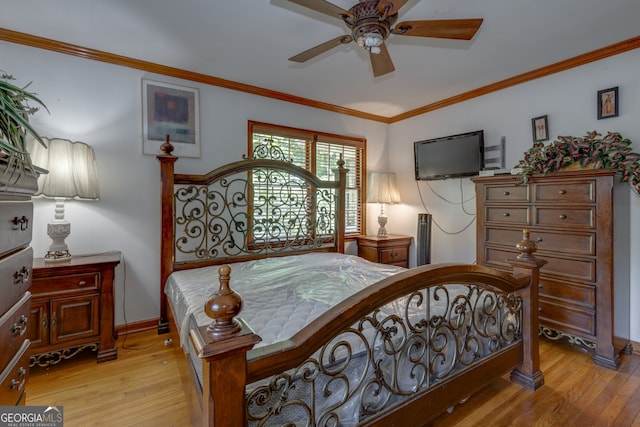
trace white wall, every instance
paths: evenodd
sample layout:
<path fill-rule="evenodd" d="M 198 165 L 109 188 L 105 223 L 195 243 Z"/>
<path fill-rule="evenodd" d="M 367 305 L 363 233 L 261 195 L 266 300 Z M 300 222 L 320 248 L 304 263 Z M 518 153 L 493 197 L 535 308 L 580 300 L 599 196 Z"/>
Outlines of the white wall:
<path fill-rule="evenodd" d="M 478 98 L 388 126 L 382 124 L 214 87 L 210 87 L 0 41 L 3 70 L 19 78 L 19 83 L 33 82 L 30 88 L 44 100 L 51 113 L 38 112 L 31 121 L 43 135 L 83 141 L 94 147 L 98 161 L 102 199 L 94 202 L 71 201 L 66 204 L 66 217 L 73 224 L 68 243 L 73 253 L 92 253 L 116 250 L 123 252 L 126 269 L 119 266 L 116 287 L 116 324 L 157 318 L 159 309 L 159 168 L 155 157 L 141 155 L 141 78 L 200 88 L 202 159 L 180 159 L 175 167 L 178 173 L 198 173 L 240 158 L 247 150 L 247 119 L 367 138 L 367 165 L 369 170 L 391 170 L 397 173 L 403 204 L 387 206 L 389 233 L 416 235 L 417 214 L 428 209 L 445 232 L 433 227 L 432 262 L 473 262 L 475 258 L 475 224 L 469 213 L 475 210 L 474 188 L 468 179 L 416 183 L 413 174 L 413 141 L 482 129 L 488 146 L 496 143 L 505 135 L 507 143 L 507 164 L 513 167 L 532 143 L 531 118 L 548 114 L 551 138 L 560 134 L 582 136 L 587 130 L 618 131 L 635 142 L 635 150 L 640 152 L 640 129 L 636 124 L 640 111 L 640 56 L 634 51 Z M 43 256 L 49 244 L 45 225 L 53 217 L 53 202 L 45 200 L 36 200 L 33 246 L 37 256 Z M 614 86 L 620 87 L 620 117 L 596 121 L 596 91 Z M 640 258 L 640 226 L 632 221 L 631 256 L 632 301 L 640 301 L 640 267 L 632 262 Z M 640 342 L 640 313 L 632 314 L 631 339 Z M 369 233 L 376 233 L 378 209 L 369 209 L 367 220 Z M 631 196 L 631 218 L 640 215 L 640 198 Z M 411 264 L 415 266 L 415 249 L 412 245 Z"/>
<path fill-rule="evenodd" d="M 0 42 L 1 70 L 15 76 L 19 85 L 32 82 L 30 89 L 44 101 L 51 114 L 41 111 L 29 119 L 42 135 L 86 142 L 94 148 L 98 163 L 101 197 L 99 201 L 70 201 L 66 203 L 65 218 L 71 222 L 71 234 L 67 240 L 72 254 L 95 253 L 116 250 L 123 252 L 124 264 L 117 269 L 116 298 L 116 324 L 152 319 L 159 317 L 159 249 L 160 235 L 159 164 L 155 157 L 142 155 L 141 78 L 196 87 L 200 90 L 201 135 L 201 159 L 180 159 L 176 164 L 177 173 L 200 173 L 232 161 L 240 160 L 247 149 L 247 121 L 251 120 L 366 138 L 369 156 L 368 163 L 374 167 L 382 161 L 387 125 L 238 92 L 144 73 L 140 71 L 8 43 Z M 45 226 L 54 216 L 53 200 L 35 199 L 35 220 L 32 245 L 37 258 L 43 256 L 50 243 Z"/>
<path fill-rule="evenodd" d="M 464 212 L 460 204 L 452 205 L 442 200 L 436 193 L 453 202 L 469 201 L 463 205 L 466 211 L 475 212 L 474 188 L 469 178 L 430 182 L 435 194 L 426 182 L 415 182 L 413 174 L 413 142 L 430 138 L 483 129 L 485 133 L 485 145 L 496 145 L 502 136 L 506 137 L 508 167 L 514 167 L 532 143 L 531 118 L 548 114 L 551 141 L 559 135 L 584 136 L 587 131 L 597 130 L 602 133 L 616 131 L 633 141 L 634 151 L 640 152 L 640 128 L 637 121 L 640 115 L 640 56 L 637 50 L 620 55 L 477 98 L 392 125 L 389 133 L 390 151 L 394 153 L 390 160 L 390 167 L 398 176 L 403 204 L 388 207 L 388 231 L 396 233 L 416 235 L 417 213 L 429 211 L 436 222 L 449 232 L 462 230 L 473 218 Z M 432 262 L 473 262 L 475 258 L 475 223 L 460 234 L 448 235 L 433 226 Z M 640 225 L 631 220 L 631 304 L 640 302 L 640 266 L 634 260 L 640 259 Z M 598 90 L 609 88 L 619 86 L 619 117 L 597 120 L 596 94 Z M 640 312 L 636 309 L 631 315 L 631 340 L 640 341 Z M 630 218 L 637 218 L 640 213 L 640 197 L 631 194 Z M 426 208 L 421 204 L 420 193 L 424 199 Z M 415 265 L 415 249 L 411 261 Z"/>

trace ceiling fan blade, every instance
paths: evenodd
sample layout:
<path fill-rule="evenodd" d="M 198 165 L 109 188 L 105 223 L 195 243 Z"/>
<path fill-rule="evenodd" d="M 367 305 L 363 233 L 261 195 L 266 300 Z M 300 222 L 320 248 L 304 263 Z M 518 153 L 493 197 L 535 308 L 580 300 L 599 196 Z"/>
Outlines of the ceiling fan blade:
<path fill-rule="evenodd" d="M 354 16 L 352 13 L 342 8 L 324 0 L 289 0 L 290 2 L 295 3 L 313 10 L 326 14 L 330 16 L 341 18 L 345 17 L 351 20 Z"/>
<path fill-rule="evenodd" d="M 333 39 L 316 46 L 289 58 L 290 61 L 303 63 L 337 46 L 341 44 L 347 44 L 353 40 L 350 35 L 343 35 Z"/>
<path fill-rule="evenodd" d="M 370 53 L 370 59 L 373 70 L 374 77 L 378 77 L 392 72 L 395 70 L 392 60 L 389 54 L 385 43 L 380 44 L 380 52 L 377 54 Z"/>
<path fill-rule="evenodd" d="M 396 14 L 400 8 L 406 4 L 408 0 L 380 0 L 378 4 L 378 11 L 382 16 L 386 12 L 388 17 L 389 16 Z M 390 10 L 386 11 L 387 7 Z"/>
<path fill-rule="evenodd" d="M 478 30 L 484 19 L 476 18 L 478 19 L 435 20 L 407 21 L 398 23 L 392 31 L 395 34 L 411 36 L 438 38 L 453 39 L 470 40 Z"/>

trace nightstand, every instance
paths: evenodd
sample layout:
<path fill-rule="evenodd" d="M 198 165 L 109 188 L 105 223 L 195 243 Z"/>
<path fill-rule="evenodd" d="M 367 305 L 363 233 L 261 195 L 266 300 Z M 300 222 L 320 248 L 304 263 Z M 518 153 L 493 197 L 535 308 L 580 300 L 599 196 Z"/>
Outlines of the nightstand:
<path fill-rule="evenodd" d="M 412 238 L 411 236 L 399 235 L 388 235 L 387 237 L 369 236 L 360 236 L 357 238 L 358 250 L 358 256 L 374 262 L 393 265 L 408 268 L 409 248 Z"/>
<path fill-rule="evenodd" d="M 32 343 L 30 350 L 31 365 L 47 366 L 71 357 L 86 349 L 97 351 L 97 361 L 101 362 L 117 358 L 117 352 L 114 322 L 114 297 L 113 293 L 115 268 L 121 261 L 121 253 L 116 251 L 102 254 L 73 256 L 69 261 L 55 262 L 46 262 L 41 258 L 34 258 L 32 278 L 32 301 L 29 322 L 29 337 Z"/>

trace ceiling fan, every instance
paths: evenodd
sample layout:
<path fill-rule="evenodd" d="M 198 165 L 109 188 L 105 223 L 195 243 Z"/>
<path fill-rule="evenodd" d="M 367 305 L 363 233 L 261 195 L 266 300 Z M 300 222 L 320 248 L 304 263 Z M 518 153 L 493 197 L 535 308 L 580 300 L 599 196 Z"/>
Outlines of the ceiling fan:
<path fill-rule="evenodd" d="M 343 35 L 311 48 L 292 57 L 288 60 L 303 63 L 342 44 L 347 44 L 354 41 L 369 52 L 374 77 L 381 76 L 396 70 L 384 42 L 391 34 L 407 36 L 469 40 L 474 36 L 484 19 L 425 20 L 400 22 L 392 28 L 398 17 L 398 11 L 409 0 L 361 0 L 347 11 L 342 8 L 324 0 L 289 0 L 289 1 L 319 12 L 342 19 L 351 31 L 351 35 Z"/>

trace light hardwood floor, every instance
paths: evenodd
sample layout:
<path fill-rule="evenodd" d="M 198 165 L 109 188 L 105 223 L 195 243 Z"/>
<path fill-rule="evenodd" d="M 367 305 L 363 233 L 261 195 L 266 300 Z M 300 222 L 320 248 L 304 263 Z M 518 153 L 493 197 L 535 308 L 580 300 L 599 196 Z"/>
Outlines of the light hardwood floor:
<path fill-rule="evenodd" d="M 162 427 L 191 425 L 180 377 L 179 362 L 173 349 L 164 345 L 165 335 L 158 336 L 154 330 L 118 339 L 118 360 L 97 364 L 93 352 L 85 353 L 47 369 L 32 368 L 27 397 L 27 405 L 59 405 L 64 407 L 65 427 L 110 426 L 147 426 Z M 542 340 L 540 349 L 545 385 L 535 393 L 510 383 L 507 378 L 497 380 L 463 404 L 456 407 L 452 413 L 441 415 L 432 426 L 640 426 L 640 356 L 624 356 L 621 369 L 614 371 L 594 365 L 591 355 L 565 345 Z"/>

